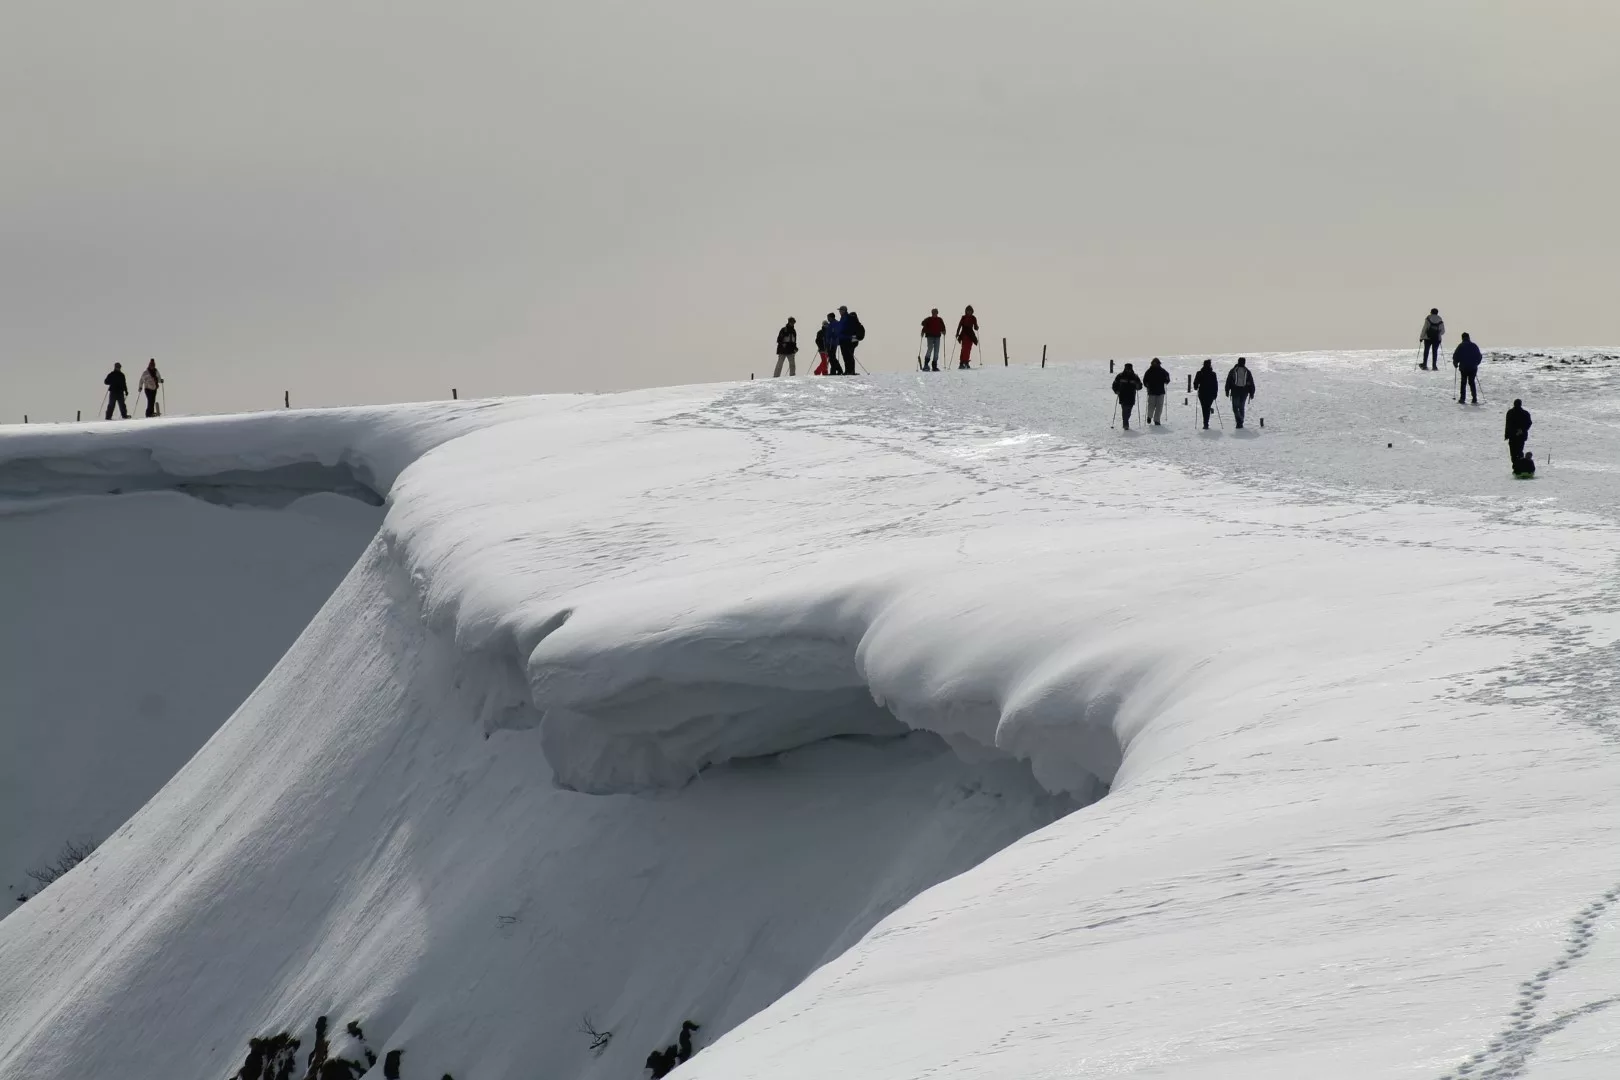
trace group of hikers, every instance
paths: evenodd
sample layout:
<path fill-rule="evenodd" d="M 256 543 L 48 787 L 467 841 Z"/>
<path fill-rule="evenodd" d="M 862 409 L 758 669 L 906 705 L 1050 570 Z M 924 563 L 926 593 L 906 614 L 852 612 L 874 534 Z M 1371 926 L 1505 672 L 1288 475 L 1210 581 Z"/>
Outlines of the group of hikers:
<path fill-rule="evenodd" d="M 857 314 L 841 305 L 836 313 L 829 313 L 816 335 L 814 343 L 820 358 L 813 375 L 855 375 L 858 371 L 854 352 L 867 333 Z M 920 370 L 938 372 L 942 342 L 948 327 L 935 307 L 921 323 L 921 343 L 917 364 Z M 785 367 L 789 376 L 796 376 L 797 341 L 796 318 L 789 317 L 776 336 L 776 364 L 772 377 L 781 377 Z M 969 304 L 958 322 L 955 337 L 961 348 L 958 368 L 969 369 L 973 349 L 979 344 L 979 325 L 973 307 Z"/>
<path fill-rule="evenodd" d="M 1155 356 L 1142 376 L 1137 375 L 1131 363 L 1127 362 L 1111 384 L 1124 429 L 1128 431 L 1138 392 L 1146 390 L 1145 423 L 1162 427 L 1165 396 L 1172 377 Z M 1256 394 L 1255 380 L 1244 357 L 1240 357 L 1224 378 L 1224 392 L 1229 399 L 1236 428 L 1243 429 L 1248 401 Z M 1204 430 L 1209 428 L 1211 415 L 1223 385 L 1210 360 L 1206 359 L 1190 383 L 1198 397 Z"/>
<path fill-rule="evenodd" d="M 814 344 L 818 352 L 819 362 L 813 371 L 815 375 L 854 375 L 858 373 L 855 351 L 867 333 L 857 314 L 841 305 L 835 313 L 829 313 L 815 335 Z M 780 377 L 785 365 L 789 376 L 796 376 L 796 359 L 798 351 L 796 319 L 790 316 L 776 337 L 776 363 L 773 377 Z"/>
<path fill-rule="evenodd" d="M 126 403 L 129 390 L 127 379 L 120 363 L 115 363 L 113 369 L 103 380 L 107 390 L 105 400 L 105 419 L 110 421 L 116 408 L 123 420 L 130 416 Z M 150 359 L 147 367 L 142 373 L 138 385 L 139 389 L 146 397 L 145 416 L 149 418 L 161 415 L 161 409 L 158 400 L 158 392 L 163 383 L 163 379 L 156 366 L 155 359 Z"/>
<path fill-rule="evenodd" d="M 1459 404 L 1465 403 L 1471 395 L 1473 405 L 1478 405 L 1477 374 L 1482 362 L 1482 354 L 1477 344 L 1472 341 L 1469 333 L 1464 332 L 1452 358 L 1454 367 L 1459 373 Z M 1423 351 L 1420 361 L 1420 370 L 1439 371 L 1439 357 L 1445 329 L 1444 321 L 1437 308 L 1432 308 L 1419 331 Z"/>
<path fill-rule="evenodd" d="M 1522 399 L 1516 399 L 1506 415 L 1504 438 L 1508 443 L 1513 474 L 1520 478 L 1532 478 L 1537 467 L 1533 456 L 1525 447 L 1532 421 L 1531 415 L 1523 406 Z M 1471 403 L 1478 406 L 1477 375 L 1483 359 L 1482 351 L 1465 331 L 1452 356 L 1453 367 L 1458 371 L 1459 404 Z M 1420 327 L 1420 370 L 1438 371 L 1445 324 L 1437 308 L 1432 308 Z"/>

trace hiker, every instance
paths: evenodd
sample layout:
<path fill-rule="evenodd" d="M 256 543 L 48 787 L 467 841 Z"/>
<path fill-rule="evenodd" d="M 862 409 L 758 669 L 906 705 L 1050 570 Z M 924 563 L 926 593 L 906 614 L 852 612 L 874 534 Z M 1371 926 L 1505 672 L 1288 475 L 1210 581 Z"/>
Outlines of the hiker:
<path fill-rule="evenodd" d="M 832 327 L 837 318 L 833 313 L 829 313 L 817 331 L 814 342 L 818 351 L 819 361 L 812 374 L 819 376 L 829 374 L 829 355 L 835 347 L 831 339 Z"/>
<path fill-rule="evenodd" d="M 1123 422 L 1123 430 L 1129 430 L 1129 419 L 1135 403 L 1136 393 L 1144 387 L 1141 379 L 1135 374 L 1131 363 L 1127 362 L 1112 384 L 1112 389 L 1118 400 Z"/>
<path fill-rule="evenodd" d="M 842 306 L 838 309 L 841 317 L 839 345 L 844 359 L 844 375 L 857 375 L 855 349 L 865 336 L 865 329 L 857 314 Z"/>
<path fill-rule="evenodd" d="M 942 339 L 947 328 L 945 322 L 939 315 L 938 308 L 933 308 L 929 317 L 922 320 L 922 334 L 926 341 L 926 349 L 921 366 L 922 370 L 937 372 Z"/>
<path fill-rule="evenodd" d="M 660 1080 L 672 1071 L 677 1063 L 674 1059 L 675 1052 L 673 1047 L 658 1051 L 654 1051 L 648 1055 L 645 1066 L 651 1073 L 653 1080 Z"/>
<path fill-rule="evenodd" d="M 785 361 L 789 376 L 796 376 L 796 364 L 797 342 L 794 316 L 789 318 L 777 335 L 776 344 L 777 358 L 773 378 L 780 377 Z"/>
<path fill-rule="evenodd" d="M 1166 389 L 1171 377 L 1158 358 L 1152 358 L 1148 370 L 1141 377 L 1147 395 L 1145 417 L 1145 423 L 1161 427 L 1165 399 Z"/>
<path fill-rule="evenodd" d="M 1471 391 L 1474 405 L 1478 405 L 1476 376 L 1482 360 L 1481 350 L 1470 338 L 1469 333 L 1463 332 L 1459 345 L 1453 355 L 1453 362 L 1459 373 L 1459 404 L 1464 403 L 1466 397 Z"/>
<path fill-rule="evenodd" d="M 1231 400 L 1236 429 L 1243 429 L 1247 402 L 1255 395 L 1255 385 L 1252 373 L 1247 367 L 1245 358 L 1239 357 L 1234 367 L 1230 369 L 1225 381 L 1225 393 Z"/>
<path fill-rule="evenodd" d="M 139 390 L 145 394 L 147 402 L 146 406 L 145 417 L 150 418 L 161 414 L 157 405 L 157 394 L 163 380 L 156 367 L 155 358 L 150 360 L 147 368 L 143 372 L 138 384 Z"/>
<path fill-rule="evenodd" d="M 838 351 L 841 339 L 842 323 L 837 313 L 829 313 L 824 328 L 824 339 L 826 366 L 825 375 L 842 375 L 843 371 L 838 355 Z"/>
<path fill-rule="evenodd" d="M 1432 308 L 1425 320 L 1420 332 L 1420 340 L 1423 346 L 1423 355 L 1419 369 L 1430 370 L 1429 365 L 1431 354 L 1433 358 L 1433 370 L 1438 370 L 1438 359 L 1441 343 L 1444 333 L 1444 322 L 1436 308 Z"/>
<path fill-rule="evenodd" d="M 677 1063 L 683 1063 L 689 1060 L 693 1054 L 692 1039 L 692 1032 L 700 1029 L 700 1025 L 688 1020 L 683 1022 L 678 1038 L 677 1051 Z"/>
<path fill-rule="evenodd" d="M 126 375 L 122 372 L 121 363 L 115 363 L 114 368 L 103 380 L 108 389 L 107 405 L 105 415 L 105 420 L 111 420 L 115 406 L 124 420 L 129 418 L 126 403 L 128 389 Z"/>
<path fill-rule="evenodd" d="M 1198 398 L 1202 415 L 1203 428 L 1207 431 L 1213 406 L 1220 392 L 1220 380 L 1213 368 L 1211 360 L 1206 359 L 1198 372 L 1194 375 L 1193 386 Z"/>
<path fill-rule="evenodd" d="M 962 346 L 958 369 L 969 369 L 972 349 L 978 342 L 978 323 L 972 306 L 968 305 L 959 321 L 955 336 L 957 342 Z"/>
<path fill-rule="evenodd" d="M 1522 399 L 1515 399 L 1513 406 L 1506 414 L 1504 439 L 1509 442 L 1510 458 L 1515 475 L 1520 471 L 1522 460 L 1525 456 L 1524 446 L 1533 422 L 1531 415 L 1522 405 Z"/>

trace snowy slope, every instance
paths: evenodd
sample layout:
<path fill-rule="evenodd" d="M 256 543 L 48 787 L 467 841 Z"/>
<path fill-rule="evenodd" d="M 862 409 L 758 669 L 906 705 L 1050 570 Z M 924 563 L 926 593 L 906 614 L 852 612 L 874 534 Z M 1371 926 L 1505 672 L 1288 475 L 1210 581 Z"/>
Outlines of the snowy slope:
<path fill-rule="evenodd" d="M 1529 398 L 1544 477 L 1528 485 L 1507 478 L 1499 409 L 1460 408 L 1404 355 L 1260 357 L 1261 431 L 1196 433 L 1178 396 L 1164 430 L 1111 432 L 1099 367 L 776 383 L 528 403 L 425 419 L 390 443 L 388 411 L 358 420 L 354 440 L 399 447 L 393 466 L 361 469 L 390 500 L 381 534 L 290 652 L 209 744 L 86 865 L 0 924 L 0 1077 L 227 1075 L 251 1036 L 361 1018 L 372 1045 L 405 1049 L 404 1077 L 627 1076 L 689 1016 L 706 1046 L 679 1076 L 1593 1076 L 1616 1051 L 1619 725 L 1614 718 L 1614 408 L 1620 397 L 1614 364 L 1493 360 L 1482 388 Z M 600 1057 L 577 1030 L 584 1015 L 615 1035 Z"/>

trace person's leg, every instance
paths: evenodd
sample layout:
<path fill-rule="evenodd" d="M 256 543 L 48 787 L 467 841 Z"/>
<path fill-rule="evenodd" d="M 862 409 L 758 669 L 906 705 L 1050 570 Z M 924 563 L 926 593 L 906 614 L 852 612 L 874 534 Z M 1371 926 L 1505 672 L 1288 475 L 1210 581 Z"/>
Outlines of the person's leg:
<path fill-rule="evenodd" d="M 855 357 L 856 343 L 852 341 L 846 341 L 841 344 L 845 369 L 844 374 L 853 375 L 857 373 Z"/>
<path fill-rule="evenodd" d="M 959 368 L 970 368 L 971 352 L 973 345 L 972 339 L 965 339 L 962 343 L 962 348 L 959 361 Z"/>
<path fill-rule="evenodd" d="M 790 377 L 796 377 L 796 354 L 791 353 L 787 355 L 788 373 Z"/>
<path fill-rule="evenodd" d="M 783 366 L 787 359 L 787 354 L 778 354 L 773 374 L 773 379 L 781 376 Z"/>
<path fill-rule="evenodd" d="M 116 400 L 120 414 L 120 418 L 125 419 L 129 419 L 129 413 L 127 409 L 127 402 L 126 395 L 118 395 Z"/>
<path fill-rule="evenodd" d="M 1120 398 L 1120 408 L 1121 412 L 1123 429 L 1129 430 L 1130 424 L 1129 425 L 1130 417 L 1134 407 L 1134 398 Z"/>
<path fill-rule="evenodd" d="M 1467 376 L 1470 390 L 1470 394 L 1473 404 L 1478 405 L 1477 388 L 1477 372 L 1471 373 Z"/>
<path fill-rule="evenodd" d="M 1510 459 L 1514 471 L 1518 471 L 1521 463 L 1524 443 L 1524 439 L 1509 439 Z"/>
<path fill-rule="evenodd" d="M 105 413 L 105 419 L 111 421 L 115 407 L 115 400 L 110 394 L 107 399 L 107 403 Z"/>
<path fill-rule="evenodd" d="M 1199 397 L 1203 428 L 1208 430 L 1213 406 L 1213 399 L 1208 399 Z"/>
<path fill-rule="evenodd" d="M 1246 409 L 1246 398 L 1244 395 L 1234 394 L 1231 400 L 1234 419 L 1235 427 L 1241 429 L 1244 425 L 1244 420 Z"/>

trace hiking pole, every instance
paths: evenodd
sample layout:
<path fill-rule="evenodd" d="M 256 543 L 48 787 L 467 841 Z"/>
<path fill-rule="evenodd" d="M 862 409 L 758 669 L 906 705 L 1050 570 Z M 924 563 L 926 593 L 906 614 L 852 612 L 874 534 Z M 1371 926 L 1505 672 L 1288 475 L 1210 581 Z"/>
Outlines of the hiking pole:
<path fill-rule="evenodd" d="M 923 334 L 919 335 L 919 347 L 917 361 L 919 371 L 925 370 L 923 359 Z"/>
<path fill-rule="evenodd" d="M 165 415 L 167 411 L 166 404 L 166 382 L 162 382 L 159 387 L 159 396 L 160 400 L 158 413 L 159 417 Z"/>
<path fill-rule="evenodd" d="M 1112 430 L 1115 426 L 1115 419 L 1117 415 L 1119 407 L 1119 399 L 1115 395 L 1113 412 L 1111 414 L 1111 419 L 1110 426 Z"/>

